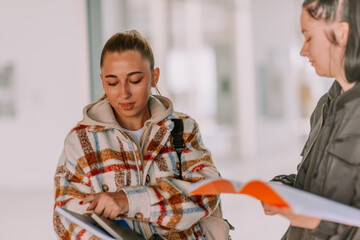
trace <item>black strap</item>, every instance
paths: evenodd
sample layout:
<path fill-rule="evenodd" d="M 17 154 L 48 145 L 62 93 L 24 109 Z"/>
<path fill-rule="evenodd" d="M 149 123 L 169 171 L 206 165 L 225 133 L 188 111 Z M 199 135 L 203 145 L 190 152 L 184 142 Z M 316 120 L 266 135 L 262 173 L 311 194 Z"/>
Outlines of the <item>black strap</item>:
<path fill-rule="evenodd" d="M 172 120 L 174 123 L 174 127 L 172 131 L 171 130 L 171 134 L 173 138 L 173 145 L 178 156 L 180 173 L 180 179 L 182 179 L 182 173 L 181 175 L 182 170 L 181 165 L 181 154 L 183 150 L 185 147 L 185 145 L 183 137 L 183 132 L 184 130 L 183 123 L 182 119 L 172 119 Z"/>
<path fill-rule="evenodd" d="M 172 131 L 171 130 L 171 134 L 173 138 L 173 145 L 178 156 L 179 164 L 180 174 L 179 178 L 182 180 L 183 179 L 182 176 L 181 159 L 181 155 L 185 146 L 183 135 L 184 128 L 182 119 L 172 119 L 172 120 L 174 123 L 174 127 Z M 224 221 L 226 221 L 229 226 L 230 230 L 234 230 L 235 228 L 227 221 L 229 220 L 224 219 Z M 220 208 L 221 216 L 220 216 L 222 219 L 222 213 Z M 230 236 L 229 235 L 229 240 L 231 240 Z M 150 240 L 154 239 L 153 238 L 150 239 Z M 154 238 L 155 239 L 157 239 L 158 238 Z"/>

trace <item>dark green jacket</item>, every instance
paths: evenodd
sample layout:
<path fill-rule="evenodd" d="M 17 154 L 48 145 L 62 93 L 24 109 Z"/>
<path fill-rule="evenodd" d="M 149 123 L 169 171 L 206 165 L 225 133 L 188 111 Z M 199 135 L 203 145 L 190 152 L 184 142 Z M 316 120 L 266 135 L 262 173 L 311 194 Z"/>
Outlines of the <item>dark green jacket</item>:
<path fill-rule="evenodd" d="M 335 81 L 327 94 L 320 99 L 311 117 L 311 130 L 307 141 L 302 152 L 303 159 L 298 168 L 298 172 L 296 175 L 278 176 L 273 179 L 276 181 L 281 181 L 286 184 L 293 186 L 342 203 L 360 208 L 360 95 L 360 84 L 356 84 L 353 88 L 346 92 L 342 93 L 340 85 Z M 314 230 L 292 227 L 290 226 L 282 239 L 291 240 L 303 239 L 310 240 L 326 239 L 333 240 L 347 240 L 360 239 L 360 228 L 352 227 L 322 220 L 318 227 Z"/>

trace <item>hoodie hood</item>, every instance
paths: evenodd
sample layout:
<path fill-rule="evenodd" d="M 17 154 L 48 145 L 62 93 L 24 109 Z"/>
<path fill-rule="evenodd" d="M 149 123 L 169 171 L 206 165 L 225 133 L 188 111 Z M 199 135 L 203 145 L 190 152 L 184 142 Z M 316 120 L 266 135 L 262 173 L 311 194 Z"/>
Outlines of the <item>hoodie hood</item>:
<path fill-rule="evenodd" d="M 110 128 L 122 129 L 122 128 L 117 121 L 115 116 L 114 111 L 107 98 L 104 100 L 90 104 L 85 107 L 83 111 L 83 118 L 78 124 L 82 125 L 91 126 L 100 126 Z M 151 115 L 150 119 L 147 120 L 144 125 L 156 124 L 164 119 L 168 116 L 173 113 L 173 105 L 170 99 L 161 96 L 153 95 L 149 97 L 148 104 L 150 111 Z"/>

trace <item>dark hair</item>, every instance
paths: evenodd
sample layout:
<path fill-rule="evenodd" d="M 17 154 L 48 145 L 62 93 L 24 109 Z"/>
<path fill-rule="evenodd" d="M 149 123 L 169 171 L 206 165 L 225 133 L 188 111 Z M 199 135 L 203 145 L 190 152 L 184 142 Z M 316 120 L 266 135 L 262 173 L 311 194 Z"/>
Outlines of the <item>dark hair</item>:
<path fill-rule="evenodd" d="M 324 20 L 329 23 L 338 19 L 348 23 L 349 27 L 348 40 L 346 45 L 344 66 L 346 77 L 349 83 L 360 81 L 360 0 L 304 0 L 303 4 L 303 8 L 306 8 L 307 11 L 313 19 Z M 327 33 L 328 39 L 334 44 L 338 44 L 334 33 L 332 32 Z M 308 6 L 315 2 L 316 4 Z"/>
<path fill-rule="evenodd" d="M 103 48 L 101 55 L 100 63 L 100 67 L 104 66 L 103 65 L 104 59 L 107 54 L 112 53 L 118 53 L 123 51 L 132 50 L 137 51 L 141 54 L 143 58 L 149 60 L 150 64 L 150 69 L 153 70 L 154 68 L 154 58 L 153 53 L 151 47 L 149 43 L 138 31 L 134 30 L 129 30 L 131 31 L 126 31 L 117 33 L 112 36 L 106 43 Z"/>

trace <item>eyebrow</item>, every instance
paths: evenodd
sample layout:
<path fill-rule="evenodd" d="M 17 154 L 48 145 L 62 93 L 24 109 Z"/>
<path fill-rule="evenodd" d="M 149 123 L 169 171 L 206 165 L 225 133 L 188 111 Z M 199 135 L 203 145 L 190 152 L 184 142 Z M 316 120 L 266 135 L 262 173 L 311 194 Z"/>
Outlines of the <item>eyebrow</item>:
<path fill-rule="evenodd" d="M 135 72 L 131 72 L 127 74 L 127 77 L 129 77 L 136 74 L 143 74 L 143 72 L 139 71 L 133 71 Z M 117 78 L 117 76 L 112 74 L 108 74 L 110 75 L 106 75 L 105 78 Z"/>

